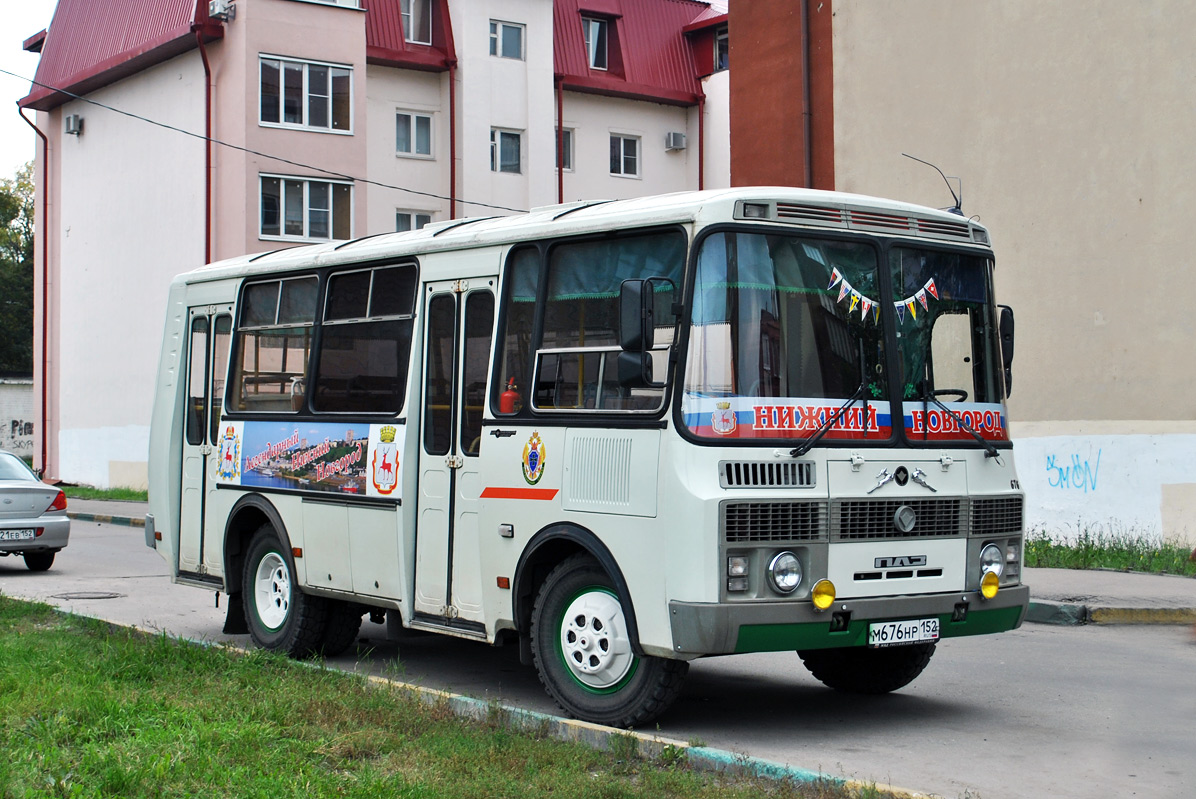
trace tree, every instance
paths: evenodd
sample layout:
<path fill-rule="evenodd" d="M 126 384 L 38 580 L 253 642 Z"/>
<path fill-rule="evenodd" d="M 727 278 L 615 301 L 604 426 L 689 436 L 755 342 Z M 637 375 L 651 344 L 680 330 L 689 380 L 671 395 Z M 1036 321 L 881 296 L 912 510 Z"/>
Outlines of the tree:
<path fill-rule="evenodd" d="M 33 163 L 29 162 L 16 171 L 14 179 L 0 179 L 0 373 L 33 374 L 33 286 L 34 264 L 34 200 Z"/>

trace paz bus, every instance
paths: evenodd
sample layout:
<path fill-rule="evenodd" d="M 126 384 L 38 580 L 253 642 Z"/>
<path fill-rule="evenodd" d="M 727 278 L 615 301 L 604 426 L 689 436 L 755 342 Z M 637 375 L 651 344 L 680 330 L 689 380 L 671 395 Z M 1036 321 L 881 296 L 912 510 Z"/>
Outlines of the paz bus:
<path fill-rule="evenodd" d="M 152 420 L 146 541 L 168 562 L 174 581 L 228 594 L 226 632 L 248 632 L 257 645 L 298 657 L 342 652 L 355 641 L 366 613 L 394 638 L 411 628 L 494 644 L 513 644 L 566 714 L 625 728 L 654 720 L 677 697 L 690 662 L 703 656 L 790 650 L 829 688 L 880 694 L 900 688 L 921 673 L 941 639 L 1014 630 L 1024 620 L 1029 590 L 1022 582 L 1023 508 L 1005 406 L 1011 380 L 1013 316 L 993 299 L 994 256 L 986 228 L 957 214 L 863 196 L 787 188 L 756 187 L 560 205 L 511 216 L 451 220 L 409 231 L 233 258 L 181 275 L 171 284 Z"/>

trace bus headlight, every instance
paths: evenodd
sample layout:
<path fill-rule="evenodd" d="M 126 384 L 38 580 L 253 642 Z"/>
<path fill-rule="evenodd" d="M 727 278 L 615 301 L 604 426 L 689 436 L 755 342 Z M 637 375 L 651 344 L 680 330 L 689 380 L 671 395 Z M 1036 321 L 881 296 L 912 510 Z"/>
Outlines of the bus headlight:
<path fill-rule="evenodd" d="M 1005 562 L 1005 554 L 999 546 L 990 543 L 982 549 L 980 556 L 981 575 L 991 572 L 996 574 L 999 579 L 1003 571 Z"/>
<path fill-rule="evenodd" d="M 771 561 L 768 567 L 768 574 L 769 580 L 775 590 L 782 594 L 789 594 L 796 590 L 802 579 L 802 570 L 800 561 L 794 553 L 785 551 L 776 555 Z"/>

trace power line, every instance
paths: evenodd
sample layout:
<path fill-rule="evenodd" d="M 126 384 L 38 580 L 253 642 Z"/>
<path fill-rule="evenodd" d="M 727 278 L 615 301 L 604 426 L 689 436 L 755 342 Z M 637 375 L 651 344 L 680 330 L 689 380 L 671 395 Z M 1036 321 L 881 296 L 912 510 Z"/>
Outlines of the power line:
<path fill-rule="evenodd" d="M 522 213 L 527 210 L 450 197 L 345 174 L 306 163 L 259 151 L 200 134 L 105 104 L 96 100 L 76 94 L 67 90 L 49 85 L 0 68 L 0 73 L 22 80 L 43 88 L 124 116 L 197 139 L 270 160 L 301 168 L 313 170 L 330 176 L 357 183 L 366 184 L 435 199 L 492 209 Z"/>

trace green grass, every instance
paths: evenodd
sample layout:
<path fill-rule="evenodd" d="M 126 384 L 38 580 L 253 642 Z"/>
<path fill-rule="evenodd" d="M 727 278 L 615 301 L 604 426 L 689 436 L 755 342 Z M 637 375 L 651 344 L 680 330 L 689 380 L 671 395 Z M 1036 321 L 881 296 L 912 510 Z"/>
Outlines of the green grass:
<path fill-rule="evenodd" d="M 144 502 L 148 500 L 148 491 L 125 488 L 99 489 L 88 486 L 82 486 L 62 484 L 58 486 L 64 491 L 68 499 L 72 498 L 90 500 L 108 500 L 137 501 Z"/>
<path fill-rule="evenodd" d="M 1175 543 L 1161 542 L 1156 537 L 1132 533 L 1114 533 L 1085 529 L 1076 536 L 1055 536 L 1044 530 L 1033 530 L 1028 533 L 1025 545 L 1025 562 L 1028 567 L 1083 569 L 1109 569 L 1196 576 L 1196 562 L 1191 561 L 1192 549 Z"/>
<path fill-rule="evenodd" d="M 0 596 L 0 797 L 180 797 L 196 795 L 281 798 L 286 797 L 555 797 L 810 797 L 833 799 L 876 794 L 874 785 L 855 793 L 828 783 L 802 784 L 693 772 L 674 748 L 648 760 L 629 744 L 603 752 L 509 728 L 501 708 L 477 722 L 463 721 L 442 704 L 432 706 L 404 689 L 372 683 L 360 676 L 305 666 L 262 651 L 239 654 L 138 633 Z"/>

